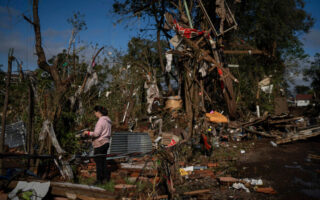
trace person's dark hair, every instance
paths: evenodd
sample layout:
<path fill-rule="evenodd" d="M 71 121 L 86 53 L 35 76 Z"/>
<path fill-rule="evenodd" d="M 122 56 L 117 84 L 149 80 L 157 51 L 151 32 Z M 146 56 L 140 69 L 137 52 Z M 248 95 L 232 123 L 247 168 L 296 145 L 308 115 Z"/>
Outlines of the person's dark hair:
<path fill-rule="evenodd" d="M 108 111 L 105 107 L 101 106 L 95 106 L 94 109 L 94 111 L 99 112 L 104 116 L 107 116 L 108 115 Z"/>

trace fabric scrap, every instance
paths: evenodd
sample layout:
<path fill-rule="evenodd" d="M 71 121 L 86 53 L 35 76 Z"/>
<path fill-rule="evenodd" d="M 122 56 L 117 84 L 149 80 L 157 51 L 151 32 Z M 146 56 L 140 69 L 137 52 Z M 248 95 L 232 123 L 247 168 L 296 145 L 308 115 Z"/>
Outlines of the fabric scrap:
<path fill-rule="evenodd" d="M 165 56 L 167 61 L 166 66 L 166 72 L 170 72 L 172 67 L 172 63 L 173 55 L 170 53 L 166 52 Z"/>
<path fill-rule="evenodd" d="M 271 94 L 273 89 L 273 84 L 265 86 L 263 86 L 261 88 L 262 91 L 268 94 Z"/>
<path fill-rule="evenodd" d="M 206 113 L 206 117 L 209 118 L 210 121 L 216 123 L 227 123 L 229 122 L 227 117 L 226 117 L 220 113 L 218 112 L 215 112 L 211 113 Z"/>
<path fill-rule="evenodd" d="M 208 65 L 206 62 L 203 62 L 203 63 L 199 69 L 198 72 L 200 73 L 202 77 L 205 77 L 207 75 Z"/>
<path fill-rule="evenodd" d="M 242 189 L 246 191 L 248 193 L 250 193 L 250 190 L 242 183 L 233 183 L 232 187 L 236 189 Z"/>
<path fill-rule="evenodd" d="M 172 37 L 169 41 L 172 46 L 176 49 L 181 45 L 182 39 L 179 35 L 176 35 Z"/>
<path fill-rule="evenodd" d="M 147 76 L 148 81 L 146 82 L 145 83 L 144 88 L 147 89 L 147 113 L 149 113 L 149 115 L 152 111 L 152 107 L 153 103 L 156 98 L 159 99 L 160 97 L 159 90 L 155 80 L 151 81 L 151 77 L 152 76 L 148 75 Z"/>
<path fill-rule="evenodd" d="M 196 29 L 189 28 L 185 28 L 180 25 L 176 20 L 173 20 L 174 26 L 174 30 L 178 31 L 178 33 L 184 37 L 189 39 L 192 38 L 199 36 L 204 35 L 205 31 L 200 31 Z"/>
<path fill-rule="evenodd" d="M 88 92 L 91 88 L 93 86 L 98 84 L 98 76 L 96 72 L 95 72 L 87 79 L 84 89 L 84 93 Z"/>
<path fill-rule="evenodd" d="M 221 34 L 222 33 L 224 32 L 224 22 L 226 18 L 226 11 L 225 7 L 224 0 L 216 0 L 216 13 L 220 18 L 221 19 L 220 22 L 220 26 L 219 30 Z"/>
<path fill-rule="evenodd" d="M 14 200 L 19 200 L 18 194 L 21 192 L 33 191 L 32 192 L 31 200 L 40 200 L 44 198 L 48 192 L 50 186 L 50 182 L 42 182 L 44 183 L 37 182 L 33 182 L 19 181 L 17 185 L 8 195 L 9 199 Z"/>

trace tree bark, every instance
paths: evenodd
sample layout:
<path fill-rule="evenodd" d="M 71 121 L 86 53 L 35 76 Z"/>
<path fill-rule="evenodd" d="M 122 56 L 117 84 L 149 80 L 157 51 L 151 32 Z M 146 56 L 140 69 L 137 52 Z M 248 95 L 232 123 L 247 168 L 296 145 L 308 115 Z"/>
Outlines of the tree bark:
<path fill-rule="evenodd" d="M 12 67 L 12 63 L 14 59 L 13 54 L 13 49 L 11 49 L 9 50 L 8 59 L 8 66 L 6 84 L 6 90 L 4 104 L 3 109 L 1 126 L 2 126 L 0 142 L 0 153 L 4 153 L 5 147 L 5 137 L 6 121 L 6 117 L 8 105 L 9 99 L 9 91 L 11 75 Z M 5 170 L 3 167 L 3 159 L 1 159 L 0 162 L 0 169 L 2 172 L 3 175 L 5 171 Z"/>
<path fill-rule="evenodd" d="M 237 107 L 235 99 L 235 97 L 233 89 L 233 82 L 231 78 L 229 77 L 225 77 L 227 78 L 223 78 L 223 81 L 225 85 L 224 94 L 225 99 L 227 104 L 228 112 L 230 116 L 230 118 L 234 119 L 238 117 L 237 111 Z M 225 69 L 229 71 L 229 68 L 227 68 Z"/>
<path fill-rule="evenodd" d="M 185 73 L 184 86 L 185 105 L 185 106 L 188 122 L 188 126 L 189 136 L 192 137 L 193 133 L 193 116 L 194 118 L 193 111 L 192 96 L 193 92 L 192 81 L 190 75 L 189 77 L 189 73 Z M 185 64 L 187 64 L 186 62 Z"/>

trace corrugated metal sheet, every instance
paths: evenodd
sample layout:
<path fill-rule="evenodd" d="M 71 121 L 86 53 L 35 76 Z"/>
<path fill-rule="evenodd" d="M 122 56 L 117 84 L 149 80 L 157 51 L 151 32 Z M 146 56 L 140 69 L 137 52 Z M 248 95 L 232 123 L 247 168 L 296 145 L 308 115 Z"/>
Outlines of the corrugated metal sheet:
<path fill-rule="evenodd" d="M 111 143 L 111 148 L 110 148 L 108 153 L 111 154 L 120 154 L 139 153 L 147 153 L 152 151 L 152 143 L 150 137 L 147 133 L 143 133 L 125 132 L 117 132 L 112 134 Z"/>
<path fill-rule="evenodd" d="M 21 121 L 8 125 L 6 125 L 5 138 L 5 144 L 9 146 L 9 148 L 13 148 L 16 147 L 23 146 L 25 151 L 26 132 L 26 129 L 24 124 L 23 121 Z M 0 135 L 2 134 L 1 131 L 1 126 L 0 129 Z"/>

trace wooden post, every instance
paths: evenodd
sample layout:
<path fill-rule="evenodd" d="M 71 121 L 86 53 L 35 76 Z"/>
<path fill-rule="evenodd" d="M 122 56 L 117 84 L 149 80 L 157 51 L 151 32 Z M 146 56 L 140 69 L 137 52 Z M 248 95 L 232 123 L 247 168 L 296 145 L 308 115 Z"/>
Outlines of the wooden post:
<path fill-rule="evenodd" d="M 6 121 L 6 117 L 8 105 L 9 97 L 9 91 L 11 75 L 12 67 L 12 61 L 14 60 L 13 53 L 13 49 L 9 49 L 8 60 L 8 66 L 6 82 L 6 90 L 4 103 L 2 117 L 2 121 L 1 126 L 2 126 L 0 142 L 0 153 L 4 153 L 5 147 L 5 135 Z M 3 175 L 5 173 L 5 169 L 3 167 L 3 160 L 0 160 L 0 169 L 2 172 Z"/>
<path fill-rule="evenodd" d="M 29 83 L 29 90 L 28 115 L 28 125 L 27 142 L 27 152 L 32 155 L 33 155 L 34 151 L 33 146 L 34 135 L 33 134 L 33 126 L 34 108 L 34 96 L 33 89 L 31 83 Z M 30 159 L 28 159 L 28 168 L 30 168 Z"/>
<path fill-rule="evenodd" d="M 258 83 L 257 86 L 256 101 L 256 107 L 257 117 L 260 118 L 260 109 L 259 104 L 260 94 L 260 90 L 259 81 L 257 80 Z"/>

